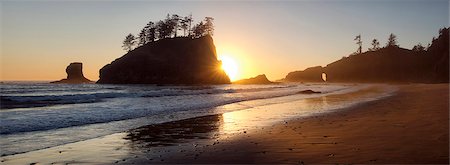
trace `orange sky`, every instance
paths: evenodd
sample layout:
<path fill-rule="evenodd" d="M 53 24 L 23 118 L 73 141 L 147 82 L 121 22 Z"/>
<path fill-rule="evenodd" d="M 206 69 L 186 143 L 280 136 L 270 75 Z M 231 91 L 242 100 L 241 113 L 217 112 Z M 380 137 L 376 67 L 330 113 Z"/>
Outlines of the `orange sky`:
<path fill-rule="evenodd" d="M 448 25 L 448 1 L 416 1 L 412 2 L 398 1 L 345 1 L 335 2 L 331 1 L 265 2 L 154 2 L 150 1 L 132 2 L 85 2 L 81 1 L 63 2 L 48 1 L 34 2 L 1 2 L 1 71 L 0 80 L 57 80 L 66 77 L 65 68 L 70 62 L 83 62 L 85 76 L 92 80 L 98 80 L 99 69 L 125 53 L 120 46 L 126 34 L 131 33 L 136 34 L 150 20 L 156 21 L 164 18 L 167 13 L 175 13 L 181 15 L 193 13 L 195 23 L 207 15 L 215 18 L 215 32 L 214 39 L 218 55 L 226 55 L 236 59 L 239 66 L 239 78 L 246 78 L 265 73 L 272 80 L 282 79 L 289 71 L 301 70 L 311 66 L 325 65 L 350 54 L 355 51 L 357 47 L 353 40 L 354 36 L 361 34 L 363 39 L 363 50 L 367 50 L 370 41 L 376 37 L 383 46 L 390 32 L 396 34 L 401 47 L 410 48 L 417 43 L 428 44 L 433 36 L 437 36 L 438 29 Z"/>

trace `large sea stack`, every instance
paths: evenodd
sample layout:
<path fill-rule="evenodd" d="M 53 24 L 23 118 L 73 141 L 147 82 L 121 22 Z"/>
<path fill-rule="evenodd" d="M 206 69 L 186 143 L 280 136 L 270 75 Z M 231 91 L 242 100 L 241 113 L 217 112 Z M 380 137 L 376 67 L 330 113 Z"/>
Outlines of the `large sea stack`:
<path fill-rule="evenodd" d="M 69 64 L 66 69 L 67 77 L 68 78 L 57 81 L 50 82 L 52 83 L 69 83 L 73 84 L 82 83 L 92 83 L 94 82 L 84 77 L 82 70 L 82 63 L 78 62 L 74 62 Z"/>
<path fill-rule="evenodd" d="M 100 69 L 100 78 L 97 83 L 116 84 L 226 84 L 230 83 L 230 79 L 221 68 L 221 62 L 217 60 L 216 50 L 211 36 L 206 36 L 194 39 L 186 37 L 173 38 L 163 39 L 146 44 L 131 51 Z"/>

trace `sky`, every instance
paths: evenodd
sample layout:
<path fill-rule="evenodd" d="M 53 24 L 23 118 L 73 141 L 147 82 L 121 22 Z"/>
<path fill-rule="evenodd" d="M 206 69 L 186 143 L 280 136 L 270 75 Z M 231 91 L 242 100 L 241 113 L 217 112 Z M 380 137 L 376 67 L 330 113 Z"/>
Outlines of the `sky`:
<path fill-rule="evenodd" d="M 314 66 L 324 66 L 356 51 L 355 36 L 361 33 L 363 44 L 363 51 L 367 51 L 371 41 L 375 38 L 384 46 L 390 33 L 397 35 L 399 46 L 410 49 L 417 44 L 428 45 L 433 37 L 438 35 L 439 28 L 449 27 L 449 0 L 352 0 L 298 1 L 0 1 L 1 55 L 0 80 L 58 80 L 66 77 L 65 68 L 70 62 L 82 62 L 85 76 L 92 80 L 98 80 L 100 68 L 127 53 L 122 48 L 122 41 L 128 33 L 138 34 L 148 21 L 157 21 L 165 18 L 168 13 L 184 16 L 192 14 L 196 23 L 207 16 L 214 17 L 215 32 L 213 37 L 218 56 L 226 56 L 235 60 L 238 66 L 238 79 L 264 74 L 271 80 L 283 79 L 290 71 L 302 70 Z"/>

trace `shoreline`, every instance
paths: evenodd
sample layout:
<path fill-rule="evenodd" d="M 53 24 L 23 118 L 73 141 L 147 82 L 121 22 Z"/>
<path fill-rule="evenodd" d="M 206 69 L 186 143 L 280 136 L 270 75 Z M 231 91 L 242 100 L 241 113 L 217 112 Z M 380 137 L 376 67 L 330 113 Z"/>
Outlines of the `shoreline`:
<path fill-rule="evenodd" d="M 369 115 L 389 114 L 394 109 L 406 105 L 396 105 L 386 108 L 386 104 L 395 100 L 405 100 L 404 95 L 410 98 L 413 93 L 430 92 L 435 97 L 444 92 L 444 98 L 432 109 L 441 108 L 439 114 L 444 117 L 449 115 L 447 111 L 442 113 L 443 99 L 448 98 L 448 84 L 430 85 L 399 85 L 393 86 L 399 89 L 395 95 L 382 98 L 374 101 L 369 99 L 380 91 L 380 86 L 387 86 L 378 84 L 370 87 L 343 94 L 334 94 L 278 104 L 273 104 L 220 114 L 199 117 L 142 127 L 121 133 L 42 150 L 34 151 L 28 153 L 1 157 L 1 164 L 57 163 L 55 164 L 76 163 L 103 164 L 118 163 L 127 164 L 170 163 L 302 163 L 412 163 L 401 159 L 396 162 L 391 159 L 369 158 L 371 152 L 378 151 L 372 145 L 383 144 L 379 142 L 372 142 L 364 143 L 364 138 L 373 140 L 384 141 L 385 136 L 393 136 L 390 128 L 383 132 L 383 136 L 350 136 L 345 132 L 362 133 L 356 131 L 362 126 L 360 118 L 364 118 L 368 121 L 386 120 L 384 125 L 404 128 L 401 122 L 388 123 L 399 116 L 389 117 L 385 119 L 372 119 Z M 297 111 L 309 109 L 326 109 L 335 105 L 344 105 L 331 110 L 300 116 Z M 441 140 L 449 135 L 441 128 L 435 133 L 440 133 L 438 138 L 439 144 L 448 146 L 448 141 Z M 441 163 L 449 157 L 438 157 L 433 162 L 427 156 L 426 163 Z M 364 103 L 346 102 L 355 98 L 368 99 Z M 377 131 L 378 127 L 372 123 L 367 126 L 371 131 Z M 365 153 L 366 155 L 355 157 L 347 154 L 360 152 Z M 360 142 L 359 147 L 348 145 L 349 137 L 351 142 Z M 385 111 L 378 110 L 369 113 L 367 109 L 374 109 L 373 105 Z M 444 151 L 441 146 L 439 152 L 430 155 L 439 155 L 448 151 Z M 85 154 L 85 150 L 94 151 L 100 151 L 97 153 Z M 446 122 L 448 131 L 448 117 L 446 121 L 439 121 L 438 123 Z M 448 100 L 445 108 L 448 110 Z M 337 131 L 344 129 L 344 133 Z M 398 143 L 396 148 L 401 148 Z M 424 102 L 424 106 L 430 102 Z"/>
<path fill-rule="evenodd" d="M 448 132 L 449 124 L 448 118 L 449 114 L 448 94 L 449 84 L 413 84 L 411 85 L 398 85 L 399 89 L 396 95 L 379 100 L 357 105 L 334 112 L 303 118 L 299 118 L 265 127 L 257 131 L 244 133 L 232 139 L 218 141 L 197 147 L 191 150 L 194 153 L 178 152 L 170 154 L 162 154 L 154 159 L 154 153 L 146 153 L 139 157 L 121 162 L 127 164 L 158 163 L 191 163 L 195 164 L 236 163 L 270 163 L 296 164 L 337 163 L 354 163 L 373 164 L 404 163 L 447 164 L 449 160 L 449 136 Z"/>

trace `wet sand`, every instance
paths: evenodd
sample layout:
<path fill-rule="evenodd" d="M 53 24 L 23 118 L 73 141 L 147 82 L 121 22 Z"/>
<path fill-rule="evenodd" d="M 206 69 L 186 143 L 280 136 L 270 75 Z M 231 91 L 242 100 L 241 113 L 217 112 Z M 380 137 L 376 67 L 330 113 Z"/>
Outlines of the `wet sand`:
<path fill-rule="evenodd" d="M 136 144 L 140 144 L 139 148 L 148 150 L 129 159 L 119 162 L 126 164 L 159 163 L 291 163 L 303 163 L 307 164 L 314 163 L 372 163 L 381 164 L 396 163 L 445 164 L 449 163 L 449 84 L 424 85 L 420 84 L 412 85 L 398 85 L 399 90 L 396 95 L 379 100 L 355 106 L 330 113 L 286 121 L 281 123 L 263 127 L 256 130 L 243 131 L 231 138 L 207 138 L 203 141 L 187 142 L 175 146 L 159 148 L 154 146 L 145 147 L 143 140 L 147 135 L 139 136 L 141 140 L 135 140 Z M 202 125 L 206 121 L 220 120 L 220 116 L 211 116 L 204 118 L 197 118 L 196 121 L 188 119 L 189 123 Z M 330 101 L 342 96 L 337 95 L 326 98 Z M 353 97 L 351 94 L 346 97 Z"/>
<path fill-rule="evenodd" d="M 146 126 L 120 133 L 98 138 L 26 153 L 1 157 L 1 164 L 28 164 L 32 163 L 43 164 L 153 164 L 157 163 L 168 164 L 181 163 L 196 164 L 207 163 L 211 164 L 260 163 L 278 164 L 283 163 L 291 164 L 332 163 L 377 163 L 381 164 L 394 163 L 406 163 L 447 164 L 449 160 L 449 84 L 426 85 L 414 84 L 412 85 L 396 85 L 397 92 L 380 100 L 369 101 L 381 93 L 392 90 L 393 86 L 379 85 L 372 85 L 350 93 L 340 93 L 281 103 L 279 98 L 259 101 L 273 102 L 273 104 L 252 107 L 254 101 L 228 105 L 220 108 L 226 109 L 230 106 L 248 106 L 248 109 Z M 356 104 L 350 100 L 366 100 L 364 104 Z"/>

